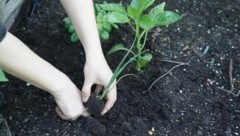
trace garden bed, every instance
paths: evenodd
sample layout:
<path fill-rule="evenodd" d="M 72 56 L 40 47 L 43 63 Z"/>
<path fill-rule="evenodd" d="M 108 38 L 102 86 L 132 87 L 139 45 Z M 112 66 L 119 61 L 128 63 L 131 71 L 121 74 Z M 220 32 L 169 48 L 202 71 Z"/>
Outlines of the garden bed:
<path fill-rule="evenodd" d="M 139 136 L 152 134 L 157 136 L 168 135 L 178 136 L 195 135 L 200 135 L 204 136 L 209 135 L 225 135 L 229 136 L 236 135 L 240 135 L 240 98 L 235 96 L 240 89 L 240 44 L 240 20 L 239 16 L 240 10 L 240 0 L 227 1 L 223 0 L 210 0 L 192 1 L 180 0 L 176 1 L 172 0 L 168 0 L 166 9 L 172 10 L 178 12 L 183 15 L 182 19 L 176 23 L 168 27 L 156 28 L 150 32 L 146 47 L 150 50 L 153 55 L 153 59 L 142 72 L 136 72 L 133 65 L 127 68 L 123 74 L 136 74 L 137 76 L 128 76 L 121 80 L 118 85 L 118 99 L 112 110 L 103 117 L 97 116 L 93 118 L 86 118 L 80 117 L 77 121 L 71 122 L 61 120 L 55 112 L 54 108 L 56 105 L 52 96 L 32 86 L 27 86 L 26 83 L 8 75 L 10 82 L 1 84 L 0 88 L 6 97 L 6 101 L 0 112 L 7 120 L 13 136 L 18 135 L 32 135 L 36 136 L 49 135 L 115 135 L 134 135 Z M 63 26 L 62 20 L 66 15 L 59 1 L 60 0 L 34 0 L 31 13 L 23 20 L 13 33 L 29 46 L 33 51 L 68 75 L 80 89 L 84 82 L 83 69 L 85 61 L 83 47 L 79 44 L 72 44 L 69 40 L 69 36 Z M 112 32 L 112 40 L 102 45 L 105 53 L 114 45 L 118 43 L 131 44 L 128 38 L 134 34 L 126 26 L 122 26 L 119 31 Z M 168 60 L 189 63 L 189 66 L 179 66 L 162 78 L 148 91 L 146 91 L 155 80 L 178 64 L 163 60 Z M 117 53 L 112 55 L 106 56 L 108 62 L 112 69 L 116 67 L 123 54 Z M 223 90 L 231 90 L 230 78 L 229 75 L 232 75 L 234 82 L 234 89 L 231 94 Z M 229 66 L 232 58 L 233 72 L 229 71 Z M 123 5 L 130 0 L 122 0 Z M 110 1 L 119 2 L 117 0 Z"/>

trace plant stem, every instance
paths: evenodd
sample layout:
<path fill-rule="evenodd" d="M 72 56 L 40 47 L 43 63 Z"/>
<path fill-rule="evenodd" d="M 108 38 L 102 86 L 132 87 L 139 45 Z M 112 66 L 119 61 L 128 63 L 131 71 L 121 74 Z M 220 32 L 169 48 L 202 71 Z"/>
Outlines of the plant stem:
<path fill-rule="evenodd" d="M 105 96 L 110 90 L 110 88 L 114 82 L 118 75 L 120 75 L 120 74 L 127 65 L 135 59 L 138 55 L 136 55 L 133 57 L 129 59 L 129 61 L 124 64 L 125 61 L 128 56 L 132 50 L 136 42 L 136 38 L 137 40 L 136 35 L 134 39 L 134 40 L 130 48 L 123 58 L 122 59 L 115 70 L 111 79 L 109 83 L 105 89 L 104 88 L 103 94 L 98 97 L 102 100 Z"/>
<path fill-rule="evenodd" d="M 143 36 L 147 34 L 144 34 L 148 31 L 147 30 L 143 30 L 139 37 L 138 37 L 136 46 L 137 50 L 137 56 L 138 54 L 137 61 L 136 70 L 139 71 L 140 71 L 142 66 L 141 67 L 141 63 L 142 55 L 141 57 L 142 51 L 142 49 L 144 48 L 142 48 L 146 42 L 146 35 L 144 39 L 143 45 L 141 45 L 141 41 Z"/>
<path fill-rule="evenodd" d="M 135 32 L 136 30 L 132 24 L 131 22 L 128 23 Z"/>
<path fill-rule="evenodd" d="M 145 34 L 144 41 L 141 47 L 141 51 L 145 46 L 146 42 L 149 30 L 147 30 Z"/>

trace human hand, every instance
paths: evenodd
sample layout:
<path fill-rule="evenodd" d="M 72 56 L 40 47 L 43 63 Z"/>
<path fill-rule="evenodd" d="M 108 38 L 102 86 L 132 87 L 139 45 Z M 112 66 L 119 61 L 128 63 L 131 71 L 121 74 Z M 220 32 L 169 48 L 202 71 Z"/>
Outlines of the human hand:
<path fill-rule="evenodd" d="M 85 108 L 84 107 L 81 100 L 81 94 L 79 89 L 70 81 L 69 83 L 66 83 L 66 86 L 58 91 L 57 91 L 53 94 L 55 98 L 56 104 L 57 102 L 58 107 L 55 108 L 55 109 L 57 113 L 62 119 L 67 120 L 75 120 L 80 116 L 89 116 L 89 114 Z"/>
<path fill-rule="evenodd" d="M 99 93 L 105 89 L 108 85 L 110 81 L 113 74 L 106 61 L 104 57 L 95 57 L 91 58 L 87 58 L 86 63 L 84 69 L 85 80 L 84 83 L 82 90 L 82 98 L 83 102 L 87 102 L 91 93 L 91 87 L 95 84 L 96 84 L 95 93 Z M 116 84 L 116 80 L 111 87 L 105 98 L 106 99 L 106 103 L 101 113 L 101 115 L 103 115 L 111 109 L 116 101 L 117 97 Z"/>

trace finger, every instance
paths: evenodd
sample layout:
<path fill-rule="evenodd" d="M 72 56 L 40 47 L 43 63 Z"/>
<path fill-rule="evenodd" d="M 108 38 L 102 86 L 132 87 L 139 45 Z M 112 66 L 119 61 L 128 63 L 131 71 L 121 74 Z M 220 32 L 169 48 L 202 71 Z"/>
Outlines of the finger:
<path fill-rule="evenodd" d="M 83 102 L 87 102 L 89 98 L 91 91 L 92 83 L 90 83 L 86 81 L 85 81 L 83 86 L 81 96 L 82 96 L 82 100 Z"/>
<path fill-rule="evenodd" d="M 63 114 L 63 112 L 59 109 L 61 108 L 57 107 L 55 109 L 58 115 L 64 120 L 69 120 L 69 118 Z"/>
<path fill-rule="evenodd" d="M 80 115 L 81 114 L 74 116 L 76 115 L 72 116 L 67 116 L 63 113 L 59 107 L 56 107 L 55 109 L 58 115 L 64 120 L 69 120 L 73 121 L 77 119 Z"/>
<path fill-rule="evenodd" d="M 116 87 L 115 87 L 111 90 L 110 91 L 108 95 L 107 93 L 107 101 L 101 113 L 102 116 L 108 112 L 113 106 L 116 101 L 117 96 L 116 91 Z"/>
<path fill-rule="evenodd" d="M 108 112 L 113 106 L 115 102 L 116 101 L 108 100 L 105 105 L 101 113 L 101 117 L 102 116 Z"/>
<path fill-rule="evenodd" d="M 102 91 L 103 87 L 102 85 L 97 84 L 94 92 L 98 94 L 99 93 Z"/>
<path fill-rule="evenodd" d="M 88 112 L 86 108 L 82 113 L 81 115 L 84 117 L 88 117 L 91 116 L 89 112 Z"/>

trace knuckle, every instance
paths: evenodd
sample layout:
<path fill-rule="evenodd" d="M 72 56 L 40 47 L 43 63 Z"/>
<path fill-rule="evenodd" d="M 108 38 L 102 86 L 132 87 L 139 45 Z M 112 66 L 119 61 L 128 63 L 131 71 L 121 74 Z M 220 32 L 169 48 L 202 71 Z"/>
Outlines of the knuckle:
<path fill-rule="evenodd" d="M 83 97 L 89 97 L 90 93 L 88 92 L 84 92 L 82 93 Z"/>
<path fill-rule="evenodd" d="M 69 120 L 73 120 L 77 119 L 80 114 L 81 113 L 70 113 L 66 115 Z"/>
<path fill-rule="evenodd" d="M 89 95 L 90 93 L 89 87 L 85 87 L 82 89 L 82 93 L 84 93 L 84 95 Z"/>

